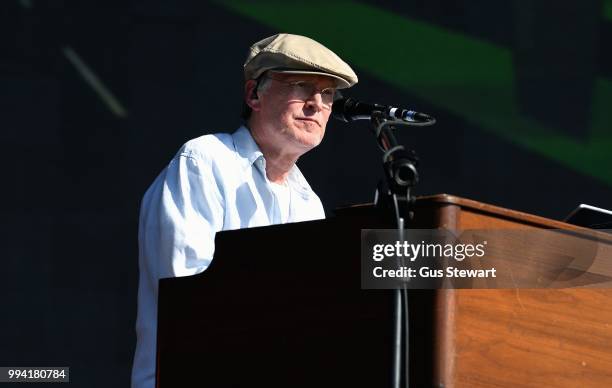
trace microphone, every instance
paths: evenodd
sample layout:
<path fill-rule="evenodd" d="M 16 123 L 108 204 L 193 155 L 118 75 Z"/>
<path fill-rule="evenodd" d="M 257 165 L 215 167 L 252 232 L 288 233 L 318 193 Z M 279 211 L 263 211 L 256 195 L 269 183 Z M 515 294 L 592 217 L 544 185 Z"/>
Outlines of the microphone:
<path fill-rule="evenodd" d="M 422 123 L 429 123 L 434 124 L 435 118 L 423 113 L 410 110 L 377 104 L 371 104 L 365 103 L 349 98 L 342 98 L 333 102 L 332 111 L 332 116 L 337 119 L 346 122 L 371 118 L 371 114 L 375 111 L 380 111 L 389 118 L 402 120 L 407 122 Z"/>

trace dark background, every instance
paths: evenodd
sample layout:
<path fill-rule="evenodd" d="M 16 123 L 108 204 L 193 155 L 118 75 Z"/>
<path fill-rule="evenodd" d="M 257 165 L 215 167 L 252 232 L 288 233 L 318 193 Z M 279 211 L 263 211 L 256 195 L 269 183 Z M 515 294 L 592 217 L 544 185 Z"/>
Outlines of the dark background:
<path fill-rule="evenodd" d="M 137 226 L 139 201 L 147 187 L 186 140 L 208 133 L 233 131 L 241 122 L 242 64 L 250 44 L 280 31 L 305 34 L 321 41 L 353 65 L 360 78 L 358 86 L 344 94 L 371 102 L 392 103 L 430 113 L 438 119 L 436 127 L 407 129 L 398 138 L 421 157 L 419 194 L 449 193 L 560 220 L 580 202 L 612 209 L 612 119 L 609 112 L 612 93 L 612 6 L 609 1 L 431 1 L 307 2 L 308 14 L 283 3 L 182 1 L 7 0 L 0 7 L 0 118 L 3 176 L 1 198 L 3 250 L 0 289 L 0 366 L 70 366 L 72 385 L 87 387 L 128 386 L 134 347 L 137 279 Z M 298 164 L 330 213 L 337 206 L 371 201 L 381 172 L 379 152 L 366 123 L 329 122 L 323 145 L 303 157 Z M 426 33 L 406 34 L 414 26 Z M 366 14 L 368 23 L 358 20 Z"/>

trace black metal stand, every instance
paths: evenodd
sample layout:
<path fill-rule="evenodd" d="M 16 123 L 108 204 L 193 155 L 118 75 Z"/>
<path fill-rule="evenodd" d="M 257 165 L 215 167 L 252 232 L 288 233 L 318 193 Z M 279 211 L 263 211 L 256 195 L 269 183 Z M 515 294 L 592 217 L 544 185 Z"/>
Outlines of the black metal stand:
<path fill-rule="evenodd" d="M 394 135 L 394 130 L 398 127 L 416 125 L 410 122 L 386 118 L 383 112 L 374 112 L 371 117 L 372 128 L 383 154 L 383 163 L 386 185 L 381 182 L 378 187 L 375 199 L 376 205 L 394 216 L 398 234 L 398 241 L 404 242 L 405 222 L 413 217 L 412 208 L 414 201 L 412 190 L 418 181 L 417 163 L 418 159 L 414 152 L 406 150 L 404 146 L 398 144 Z M 395 326 L 394 335 L 393 376 L 392 375 L 393 388 L 409 387 L 409 313 L 408 294 L 404 282 L 403 286 L 394 293 L 395 300 L 394 317 Z M 400 261 L 400 266 L 404 265 Z"/>

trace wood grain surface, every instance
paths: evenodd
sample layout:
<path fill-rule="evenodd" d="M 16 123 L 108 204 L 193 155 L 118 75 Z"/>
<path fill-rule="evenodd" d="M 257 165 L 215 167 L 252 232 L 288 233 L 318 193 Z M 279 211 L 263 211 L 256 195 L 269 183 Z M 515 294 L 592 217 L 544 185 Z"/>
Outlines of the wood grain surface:
<path fill-rule="evenodd" d="M 509 289 L 487 290 L 438 290 L 437 365 L 435 386 L 451 387 L 612 387 L 612 290 L 607 288 L 580 289 Z M 601 271 L 609 274 L 612 256 L 610 235 L 528 214 L 447 195 L 420 198 L 421 206 L 434 203 L 455 214 L 445 214 L 441 219 L 446 227 L 453 226 L 458 230 L 495 228 L 504 229 L 560 229 L 582 233 L 582 238 L 599 238 L 605 247 L 599 258 Z M 451 219 L 455 225 L 448 225 Z"/>

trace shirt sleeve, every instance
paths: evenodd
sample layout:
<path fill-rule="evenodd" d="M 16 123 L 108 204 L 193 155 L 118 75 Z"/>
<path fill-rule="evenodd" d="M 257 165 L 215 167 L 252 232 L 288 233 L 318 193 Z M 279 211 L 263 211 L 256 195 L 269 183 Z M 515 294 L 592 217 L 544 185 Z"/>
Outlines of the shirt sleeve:
<path fill-rule="evenodd" d="M 141 221 L 143 228 L 140 235 L 141 253 L 146 262 L 141 264 L 150 265 L 151 275 L 157 279 L 165 277 L 187 276 L 201 272 L 207 268 L 213 258 L 215 233 L 223 228 L 224 206 L 220 188 L 213 175 L 211 161 L 183 151 L 176 156 L 156 181 L 145 197 L 141 211 Z"/>
<path fill-rule="evenodd" d="M 141 206 L 139 228 L 139 278 L 137 327 L 137 341 L 132 374 L 132 388 L 154 387 L 157 313 L 158 282 L 160 278 L 192 275 L 204 271 L 213 258 L 215 233 L 223 228 L 224 204 L 221 185 L 214 178 L 212 162 L 203 157 L 194 156 L 184 148 L 157 178 L 144 196 Z"/>

